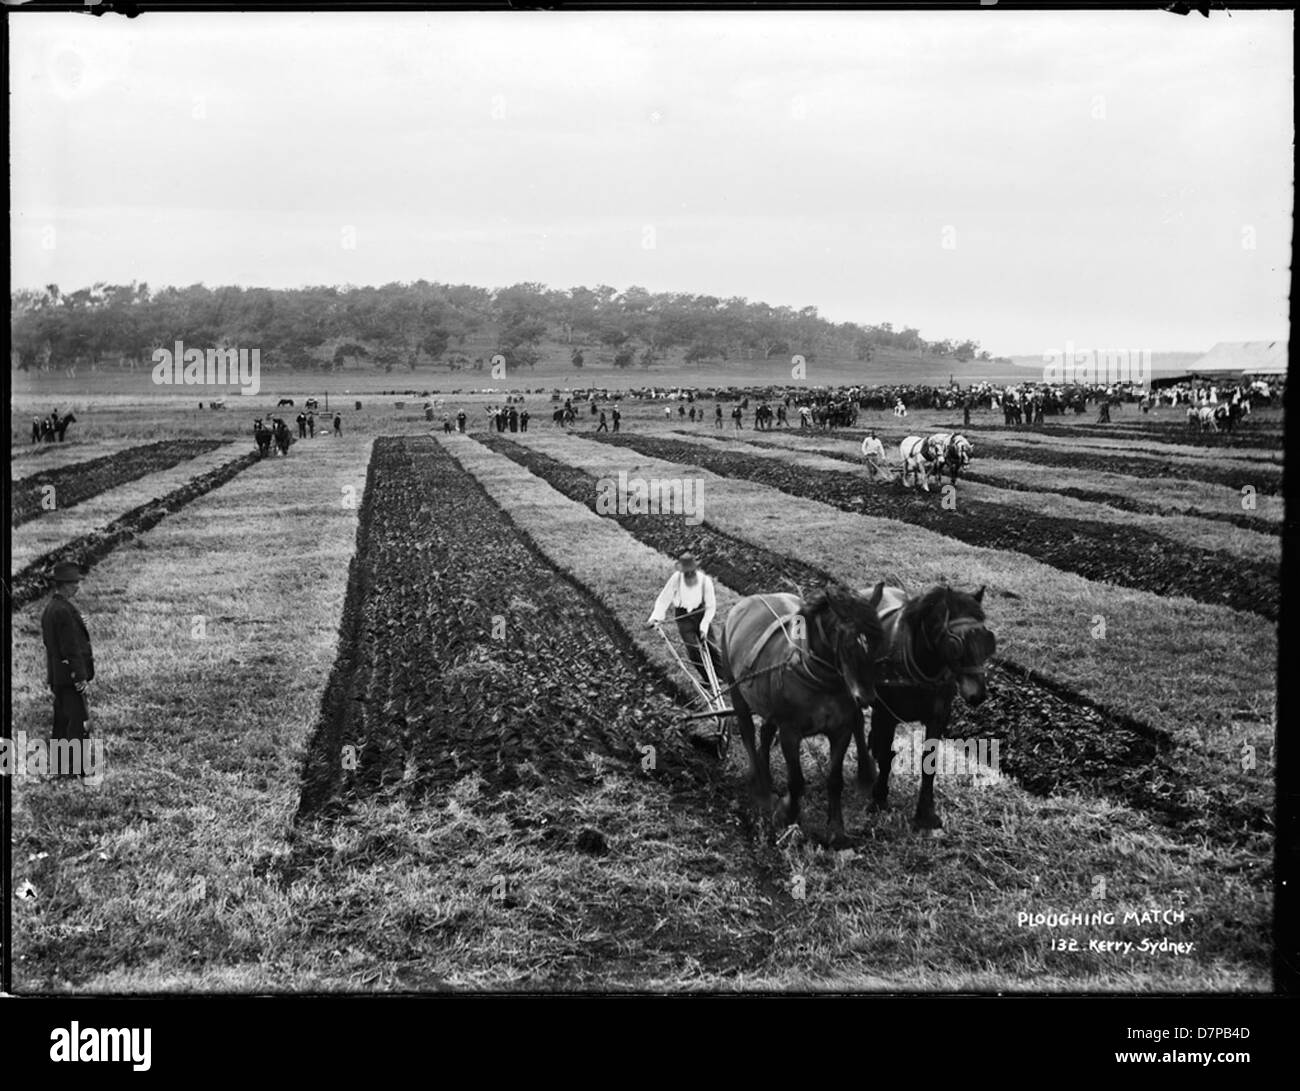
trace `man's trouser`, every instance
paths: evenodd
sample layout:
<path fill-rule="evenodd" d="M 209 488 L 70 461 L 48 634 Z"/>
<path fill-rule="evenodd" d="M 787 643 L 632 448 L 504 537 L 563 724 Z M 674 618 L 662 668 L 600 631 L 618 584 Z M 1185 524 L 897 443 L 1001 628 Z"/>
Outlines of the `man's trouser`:
<path fill-rule="evenodd" d="M 53 690 L 53 719 L 51 741 L 69 740 L 80 743 L 90 737 L 87 729 L 88 711 L 84 696 L 72 687 L 58 687 Z M 69 775 L 78 775 L 64 770 Z M 55 772 L 52 766 L 50 772 Z"/>
<path fill-rule="evenodd" d="M 701 634 L 700 625 L 703 615 L 703 606 L 690 612 L 678 606 L 674 612 L 679 634 L 686 648 L 689 659 L 705 683 L 706 689 L 710 686 L 709 677 L 704 665 L 699 646 Z M 716 673 L 720 662 L 719 651 L 711 635 L 707 642 L 710 657 Z"/>

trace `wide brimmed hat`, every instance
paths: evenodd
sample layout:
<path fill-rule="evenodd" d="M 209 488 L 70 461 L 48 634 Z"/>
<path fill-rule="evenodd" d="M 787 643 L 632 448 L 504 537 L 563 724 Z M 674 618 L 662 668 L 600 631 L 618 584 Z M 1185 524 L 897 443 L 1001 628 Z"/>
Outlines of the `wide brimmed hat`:
<path fill-rule="evenodd" d="M 59 562 L 54 565 L 50 572 L 50 579 L 55 583 L 79 582 L 84 578 L 80 568 L 77 564 L 70 562 Z"/>
<path fill-rule="evenodd" d="M 678 566 L 684 572 L 692 572 L 698 569 L 698 562 L 694 554 L 688 551 L 679 555 L 678 560 Z"/>

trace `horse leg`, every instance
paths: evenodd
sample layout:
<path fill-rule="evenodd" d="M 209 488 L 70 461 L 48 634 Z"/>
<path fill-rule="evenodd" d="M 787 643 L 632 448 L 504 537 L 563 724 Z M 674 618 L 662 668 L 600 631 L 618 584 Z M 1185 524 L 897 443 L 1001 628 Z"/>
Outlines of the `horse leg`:
<path fill-rule="evenodd" d="M 799 808 L 805 785 L 800 759 L 801 736 L 795 727 L 789 721 L 780 725 L 780 736 L 782 751 L 787 768 L 787 793 L 774 814 L 774 819 L 777 824 L 784 826 L 795 825 L 798 821 Z"/>
<path fill-rule="evenodd" d="M 934 787 L 935 767 L 939 760 L 939 741 L 943 736 L 947 721 L 947 715 L 934 715 L 926 720 L 925 744 L 923 750 L 921 784 L 913 827 L 918 831 L 925 831 L 935 835 L 942 830 L 943 824 L 936 811 L 934 801 Z"/>
<path fill-rule="evenodd" d="M 827 783 L 828 801 L 828 822 L 830 843 L 832 847 L 840 847 L 847 842 L 844 828 L 842 807 L 843 767 L 844 758 L 853 732 L 853 728 L 845 727 L 831 739 L 830 772 Z M 862 720 L 861 711 L 855 708 L 855 725 Z"/>
<path fill-rule="evenodd" d="M 870 741 L 871 749 L 878 772 L 872 793 L 872 810 L 885 810 L 888 806 L 888 785 L 890 770 L 892 766 L 894 736 L 898 721 L 878 703 L 873 705 Z"/>
<path fill-rule="evenodd" d="M 878 768 L 867 746 L 865 731 L 865 718 L 860 709 L 853 727 L 853 735 L 857 758 L 857 783 L 864 790 L 870 790 L 878 778 Z"/>
<path fill-rule="evenodd" d="M 755 727 L 751 711 L 736 692 L 733 698 L 733 708 L 736 713 L 741 739 L 749 759 L 751 771 L 751 789 L 756 799 L 765 807 L 770 806 L 772 792 L 767 747 L 763 751 L 763 757 L 761 763 L 755 744 Z M 767 723 L 765 719 L 763 731 L 767 731 Z"/>

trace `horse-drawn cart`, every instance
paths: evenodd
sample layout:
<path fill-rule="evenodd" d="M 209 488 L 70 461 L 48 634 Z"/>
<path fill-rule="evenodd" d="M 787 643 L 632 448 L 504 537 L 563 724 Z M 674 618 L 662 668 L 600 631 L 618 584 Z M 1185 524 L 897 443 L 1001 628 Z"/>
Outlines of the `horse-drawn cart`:
<path fill-rule="evenodd" d="M 707 641 L 700 640 L 698 647 L 708 679 L 707 686 L 690 662 L 679 650 L 663 626 L 658 624 L 654 626 L 661 635 L 670 654 L 691 684 L 696 695 L 692 702 L 695 710 L 683 715 L 683 720 L 689 721 L 714 719 L 718 727 L 714 743 L 719 759 L 725 758 L 730 744 L 730 730 L 729 719 L 735 712 L 727 702 L 724 690 L 720 683 Z"/>

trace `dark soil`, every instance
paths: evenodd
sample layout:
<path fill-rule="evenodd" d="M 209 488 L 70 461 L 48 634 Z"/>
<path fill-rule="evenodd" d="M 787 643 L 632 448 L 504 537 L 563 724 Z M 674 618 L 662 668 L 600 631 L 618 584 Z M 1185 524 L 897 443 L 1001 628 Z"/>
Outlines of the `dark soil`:
<path fill-rule="evenodd" d="M 1241 528 L 1275 536 L 1281 536 L 1283 524 L 1279 521 L 1269 521 L 1244 513 L 1209 512 L 1194 508 L 1175 509 L 1161 506 L 1117 494 L 1070 487 L 1053 487 L 1027 484 L 994 475 L 969 471 L 963 474 L 963 479 L 1001 489 L 1039 494 L 1049 493 L 1134 513 L 1161 516 L 1176 514 L 1233 525 Z M 788 446 L 752 438 L 747 441 L 750 445 L 781 451 L 791 450 Z M 843 459 L 849 465 L 859 465 L 850 458 L 810 446 L 809 451 L 823 457 Z M 794 432 L 789 434 L 812 440 L 816 438 L 825 439 L 825 433 Z"/>
<path fill-rule="evenodd" d="M 167 440 L 132 448 L 90 460 L 39 472 L 13 482 L 11 506 L 14 527 L 39 517 L 43 512 L 42 503 L 49 487 L 53 488 L 53 499 L 59 510 L 70 508 L 105 491 L 171 468 L 181 462 L 220 447 L 225 440 L 180 439 Z"/>
<path fill-rule="evenodd" d="M 586 755 L 595 754 L 625 768 L 641 770 L 643 743 L 656 746 L 656 770 L 650 791 L 667 791 L 695 829 L 728 842 L 709 865 L 740 868 L 752 891 L 764 895 L 768 917 L 790 902 L 773 880 L 774 864 L 756 842 L 747 809 L 717 763 L 694 751 L 681 730 L 677 690 L 632 642 L 591 594 L 554 568 L 479 485 L 438 443 L 426 437 L 379 437 L 373 447 L 343 616 L 338 657 L 323 696 L 319 721 L 305 763 L 298 822 L 335 819 L 359 800 L 379 792 L 398 793 L 418 803 L 436 797 L 470 774 L 478 774 L 486 807 L 500 810 L 522 831 L 537 825 L 537 816 L 521 810 L 516 790 L 540 787 L 578 798 L 600 779 Z M 730 919 L 725 906 L 717 935 L 698 935 L 698 921 L 637 932 L 662 957 L 691 957 L 719 972 L 761 965 L 770 949 L 772 932 Z M 600 860 L 619 850 L 612 834 L 577 820 L 570 830 L 547 825 L 546 844 Z M 567 971 L 580 976 L 617 951 L 603 954 L 593 946 Z M 291 868 L 302 870 L 323 843 L 303 838 Z M 611 932 L 626 936 L 637 909 L 629 905 L 627 921 L 603 923 Z M 350 746 L 356 768 L 346 769 L 342 757 Z M 736 930 L 750 937 L 737 947 Z"/>
<path fill-rule="evenodd" d="M 1248 611 L 1276 621 L 1281 596 L 1278 567 L 1186 545 L 1143 529 L 1019 511 L 1013 519 L 1004 505 L 959 496 L 955 508 L 942 507 L 937 489 L 929 494 L 901 487 L 866 489 L 860 472 L 809 469 L 775 459 L 664 438 L 633 435 L 603 436 L 588 435 L 582 438 L 632 449 L 648 456 L 699 467 L 718 475 L 752 481 L 802 498 L 823 502 L 845 511 L 891 519 L 918 526 L 976 546 L 1021 553 L 1059 569 L 1089 578 L 1163 595 L 1185 596 L 1201 602 Z"/>
<path fill-rule="evenodd" d="M 10 589 L 9 606 L 12 611 L 41 597 L 48 589 L 47 572 L 55 561 L 72 561 L 87 570 L 124 543 L 151 529 L 169 514 L 179 510 L 199 497 L 225 484 L 257 461 L 259 457 L 254 453 L 240 456 L 194 478 L 158 499 L 132 509 L 101 529 L 79 537 L 37 558 L 15 575 Z"/>
<path fill-rule="evenodd" d="M 1183 423 L 1163 425 L 1156 423 L 1141 422 L 1130 426 L 1082 425 L 1065 425 L 1052 423 L 1024 428 L 1025 433 L 1034 434 L 1075 436 L 1128 441 L 1149 442 L 1201 448 L 1217 448 L 1283 451 L 1282 430 L 1249 425 L 1232 433 L 1198 433 L 1190 431 Z M 973 434 L 991 428 L 1004 432 L 1009 430 L 1000 423 L 973 423 L 968 430 L 955 421 L 949 428 L 961 428 Z"/>
<path fill-rule="evenodd" d="M 958 702 L 948 736 L 1001 738 L 1000 769 L 1037 795 L 1065 791 L 1105 795 L 1144 812 L 1185 838 L 1205 837 L 1234 845 L 1253 845 L 1272 829 L 1272 817 L 1259 798 L 1258 786 L 1236 770 L 1200 763 L 1195 777 L 1187 772 L 1188 756 L 1176 767 L 1170 760 L 1172 741 L 1166 733 L 1093 701 L 1063 685 L 1005 659 L 997 659 L 989 669 L 989 698 L 976 710 Z M 639 540 L 669 556 L 691 549 L 710 573 L 741 594 L 812 588 L 831 579 L 828 573 L 717 530 L 706 522 L 688 526 L 683 516 L 657 515 L 608 515 Z M 594 510 L 596 491 L 594 476 L 489 432 L 474 437 L 524 467 L 569 498 Z M 677 461 L 691 463 L 700 447 L 681 444 L 689 449 Z"/>
<path fill-rule="evenodd" d="M 1140 479 L 1179 479 L 1223 485 L 1238 490 L 1245 485 L 1251 485 L 1262 495 L 1276 495 L 1282 491 L 1282 469 L 1280 464 L 1263 462 L 1247 464 L 1236 462 L 1174 463 L 1162 452 L 1133 445 L 1127 448 L 1134 454 L 1131 458 L 1122 452 L 1110 453 L 1082 447 L 1072 450 L 1037 444 L 1021 446 L 999 441 L 1007 438 L 1007 428 L 997 427 L 998 438 L 976 426 L 964 428 L 954 423 L 943 430 L 960 430 L 973 439 L 975 458 L 1023 461 L 1084 471 L 1112 473 Z M 1094 430 L 1037 426 L 1023 431 L 1028 435 L 1073 435 L 1101 438 Z M 1129 431 L 1105 438 L 1130 441 L 1179 442 L 1161 435 L 1137 435 Z M 841 429 L 829 434 L 859 440 L 868 434 L 864 429 Z M 806 431 L 802 434 L 824 436 L 829 433 Z M 1265 446 L 1280 450 L 1280 440 Z M 1188 446 L 1210 446 L 1183 442 Z M 789 434 L 801 434 L 796 428 Z"/>

